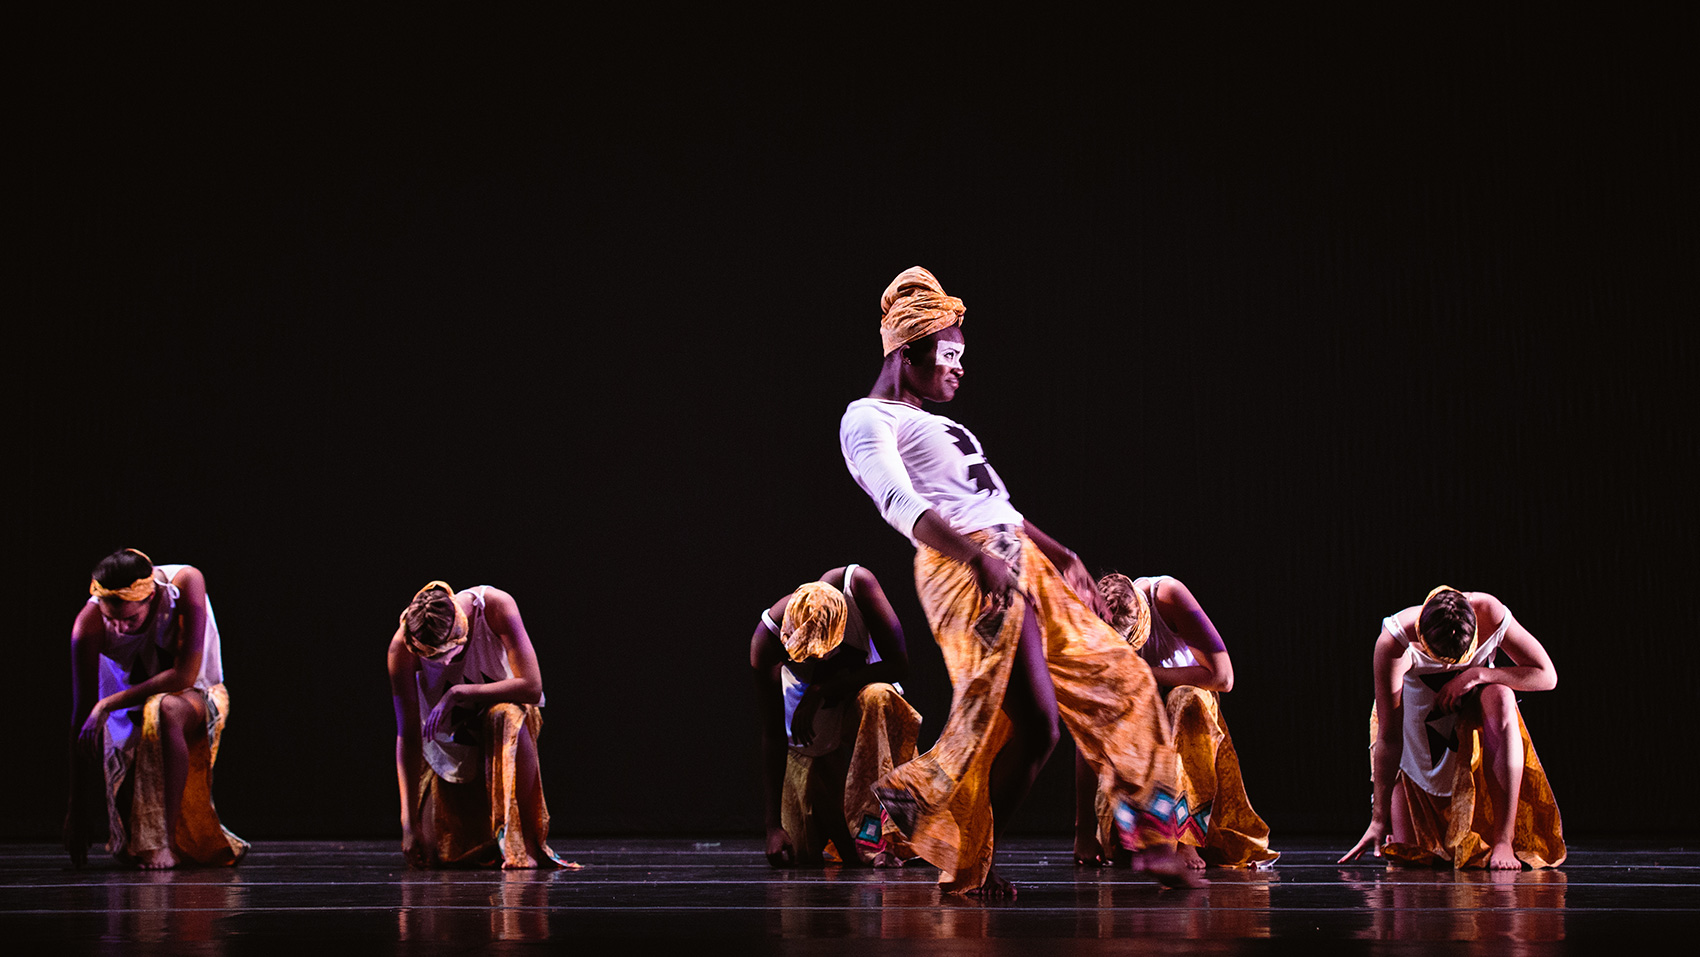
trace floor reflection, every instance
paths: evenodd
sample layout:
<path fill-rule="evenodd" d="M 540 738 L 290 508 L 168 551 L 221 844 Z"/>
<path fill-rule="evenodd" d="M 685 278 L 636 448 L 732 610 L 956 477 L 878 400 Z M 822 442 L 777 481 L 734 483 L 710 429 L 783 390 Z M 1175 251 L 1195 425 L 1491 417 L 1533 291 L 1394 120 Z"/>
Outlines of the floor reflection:
<path fill-rule="evenodd" d="M 247 894 L 237 870 L 163 872 L 136 871 L 128 880 L 105 884 L 107 939 L 152 942 L 176 941 L 200 943 L 219 940 L 226 936 L 220 922 L 230 914 L 238 912 L 246 905 Z"/>
<path fill-rule="evenodd" d="M 1527 942 L 1551 942 L 1565 939 L 1566 874 L 1556 870 L 1487 872 L 1389 868 L 1366 881 L 1363 871 L 1340 871 L 1343 884 L 1360 895 L 1370 923 L 1355 936 L 1377 940 L 1515 940 Z"/>
<path fill-rule="evenodd" d="M 540 941 L 551 935 L 549 887 L 559 871 L 520 871 L 416 873 L 400 883 L 400 904 L 396 913 L 398 939 L 405 941 L 459 940 L 505 941 Z"/>

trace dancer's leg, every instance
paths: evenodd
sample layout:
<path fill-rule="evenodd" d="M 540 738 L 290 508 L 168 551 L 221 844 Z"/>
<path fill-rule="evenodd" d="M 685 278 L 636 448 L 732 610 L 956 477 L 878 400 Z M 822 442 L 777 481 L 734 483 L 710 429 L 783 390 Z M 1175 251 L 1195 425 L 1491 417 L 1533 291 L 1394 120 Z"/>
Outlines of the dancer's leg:
<path fill-rule="evenodd" d="M 1025 608 L 1021 634 L 1002 707 L 1012 726 L 1010 737 L 993 762 L 990 774 L 990 796 L 993 812 L 995 836 L 1001 834 L 1025 798 L 1060 737 L 1055 689 L 1044 656 L 1043 638 L 1030 605 Z M 994 862 L 982 887 L 970 894 L 992 897 L 1014 896 L 1014 885 L 998 876 Z"/>
<path fill-rule="evenodd" d="M 181 693 L 165 695 L 160 703 L 159 715 L 164 784 L 163 797 L 167 842 L 163 847 L 145 852 L 139 858 L 140 866 L 146 869 L 168 869 L 179 863 L 174 853 L 183 795 L 186 786 L 189 767 L 189 747 L 205 737 L 207 716 L 205 701 L 201 692 L 191 689 Z"/>
<path fill-rule="evenodd" d="M 1489 684 L 1481 687 L 1483 762 L 1486 768 L 1488 789 L 1494 812 L 1492 833 L 1488 837 L 1491 847 L 1488 868 L 1492 870 L 1517 870 L 1522 866 L 1513 851 L 1512 844 L 1519 803 L 1525 756 L 1514 693 L 1503 685 Z"/>

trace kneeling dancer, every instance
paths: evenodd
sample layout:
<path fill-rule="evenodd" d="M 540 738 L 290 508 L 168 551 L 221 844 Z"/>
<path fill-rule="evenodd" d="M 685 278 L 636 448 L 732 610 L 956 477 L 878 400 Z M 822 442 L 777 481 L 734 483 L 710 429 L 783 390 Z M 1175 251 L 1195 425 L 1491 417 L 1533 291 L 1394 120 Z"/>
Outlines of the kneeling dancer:
<path fill-rule="evenodd" d="M 1122 842 L 1143 851 L 1144 868 L 1170 883 L 1199 883 L 1176 858 L 1175 842 L 1183 828 L 1174 753 L 1152 671 L 1103 620 L 1094 583 L 1077 556 L 1022 517 L 973 433 L 957 422 L 922 410 L 921 402 L 950 402 L 963 378 L 963 302 L 946 294 L 929 271 L 915 266 L 896 277 L 882 296 L 883 367 L 869 396 L 850 403 L 841 421 L 840 448 L 852 476 L 873 500 L 884 519 L 916 545 L 915 571 L 919 596 L 950 673 L 954 692 L 951 714 L 934 749 L 888 774 L 875 791 L 918 855 L 939 867 L 945 890 L 996 897 L 1015 893 L 993 866 L 994 833 L 1012 817 L 1057 742 L 1059 713 L 1111 800 Z"/>
<path fill-rule="evenodd" d="M 1189 589 L 1169 575 L 1134 579 L 1115 572 L 1098 580 L 1098 591 L 1110 614 L 1109 621 L 1150 666 L 1164 699 L 1178 760 L 1181 793 L 1189 812 L 1178 842 L 1181 859 L 1189 868 L 1261 866 L 1272 864 L 1279 854 L 1269 849 L 1269 828 L 1248 803 L 1237 754 L 1221 709 L 1220 695 L 1234 688 L 1232 660 L 1216 628 Z M 1084 760 L 1077 759 L 1076 864 L 1106 864 L 1114 833 L 1108 794 L 1095 790 L 1095 780 Z"/>
<path fill-rule="evenodd" d="M 126 549 L 105 557 L 93 570 L 88 601 L 73 623 L 73 710 L 70 805 L 65 826 L 66 848 L 77 867 L 87 862 L 87 829 L 93 815 L 87 796 L 94 759 L 103 761 L 109 849 L 120 861 L 151 869 L 171 868 L 181 863 L 232 865 L 246 853 L 249 845 L 222 826 L 210 793 L 211 778 L 230 704 L 223 680 L 219 635 L 202 572 L 190 565 L 154 565 L 142 551 Z"/>
<path fill-rule="evenodd" d="M 902 696 L 900 683 L 908 668 L 902 628 L 872 572 L 857 565 L 829 570 L 817 581 L 804 584 L 762 613 L 762 620 L 751 639 L 750 656 L 758 696 L 763 754 L 767 860 L 776 867 L 828 863 L 896 867 L 913 854 L 874 796 L 872 785 L 899 764 L 914 758 L 921 716 Z"/>
<path fill-rule="evenodd" d="M 499 865 L 506 869 L 568 866 L 547 846 L 549 816 L 542 788 L 536 741 L 542 725 L 543 686 L 535 652 L 513 597 L 487 584 L 456 593 L 443 581 L 433 581 L 419 591 L 403 613 L 387 653 L 397 729 L 396 756 L 404 855 L 414 866 Z"/>
<path fill-rule="evenodd" d="M 1566 856 L 1559 809 L 1520 713 L 1514 692 L 1552 690 L 1557 673 L 1543 645 L 1518 622 L 1504 604 L 1489 594 L 1441 586 L 1430 592 L 1424 602 L 1385 619 L 1374 652 L 1375 704 L 1371 721 L 1373 802 L 1372 819 L 1361 840 L 1339 860 L 1351 861 L 1367 850 L 1400 862 L 1504 870 L 1558 866 Z M 1493 666 L 1498 651 L 1512 660 L 1509 667 Z"/>

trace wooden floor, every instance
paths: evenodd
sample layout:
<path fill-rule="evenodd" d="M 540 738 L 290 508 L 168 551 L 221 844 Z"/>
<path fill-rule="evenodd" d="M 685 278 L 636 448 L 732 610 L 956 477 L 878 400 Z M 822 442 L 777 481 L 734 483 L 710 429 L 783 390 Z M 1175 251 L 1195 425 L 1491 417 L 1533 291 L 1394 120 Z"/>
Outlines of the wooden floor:
<path fill-rule="evenodd" d="M 311 953 L 329 945 L 371 954 L 483 954 L 582 945 L 582 953 L 696 953 L 703 947 L 746 953 L 1088 954 L 1264 952 L 1285 942 L 1325 952 L 1500 953 L 1617 950 L 1688 938 L 1700 924 L 1700 852 L 1656 842 L 1573 845 L 1569 861 L 1557 871 L 1492 874 L 1333 864 L 1341 842 L 1284 842 L 1282 860 L 1269 872 L 1211 871 L 1207 890 L 1165 891 L 1127 872 L 1075 869 L 1064 840 L 1027 838 L 1005 842 L 1005 870 L 1021 889 L 1017 900 L 993 905 L 938 895 L 935 869 L 777 871 L 765 866 L 755 839 L 559 840 L 553 846 L 584 869 L 552 872 L 409 871 L 392 842 L 261 842 L 238 867 L 151 873 L 116 868 L 99 852 L 88 870 L 71 870 L 61 849 L 48 845 L 0 845 L 0 944 L 9 953 Z"/>

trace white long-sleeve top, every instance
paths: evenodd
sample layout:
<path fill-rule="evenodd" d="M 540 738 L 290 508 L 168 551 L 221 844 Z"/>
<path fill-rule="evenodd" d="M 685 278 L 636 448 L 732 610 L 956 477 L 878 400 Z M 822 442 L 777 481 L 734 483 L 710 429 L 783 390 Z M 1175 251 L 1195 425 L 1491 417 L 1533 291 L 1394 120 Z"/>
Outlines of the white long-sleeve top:
<path fill-rule="evenodd" d="M 1022 524 L 1023 516 L 1013 508 L 1004 484 L 989 463 L 978 440 L 964 425 L 899 401 L 865 398 L 849 403 L 840 425 L 840 448 L 851 475 L 875 503 L 883 519 L 919 546 L 912 529 L 922 513 L 932 508 L 955 530 L 964 534 L 999 524 Z"/>

